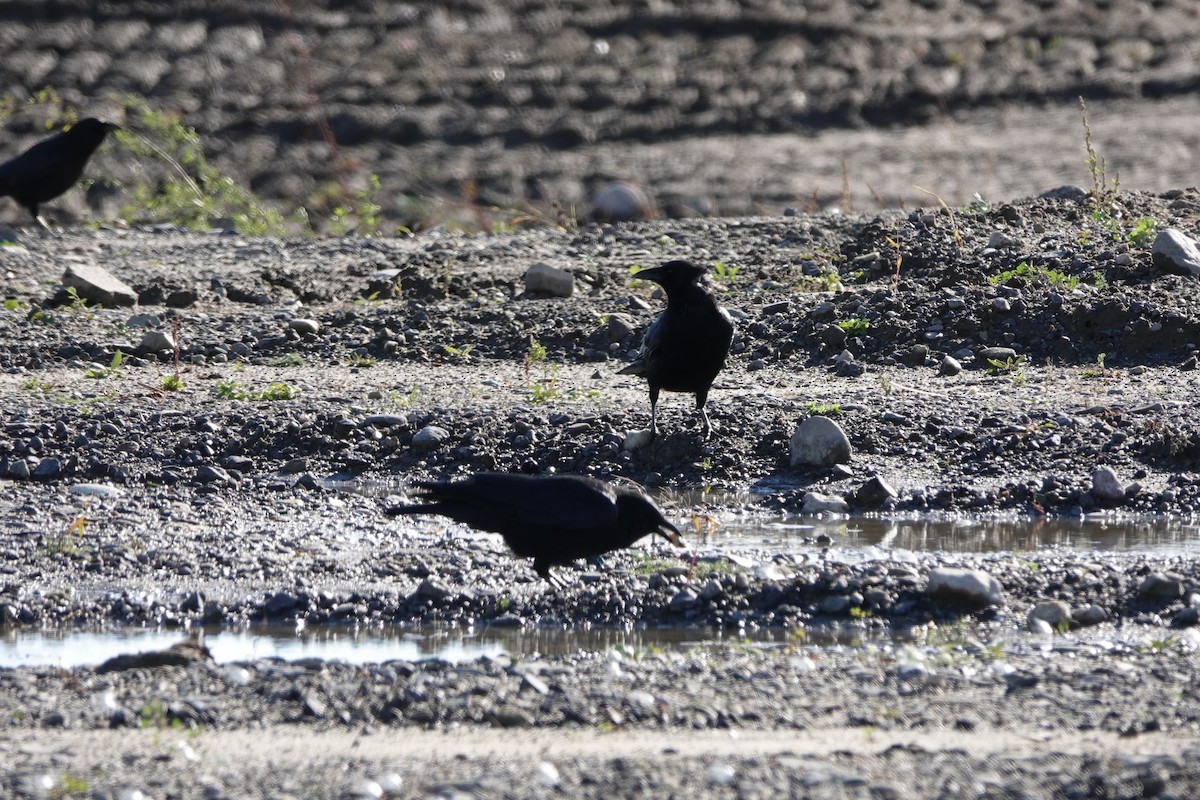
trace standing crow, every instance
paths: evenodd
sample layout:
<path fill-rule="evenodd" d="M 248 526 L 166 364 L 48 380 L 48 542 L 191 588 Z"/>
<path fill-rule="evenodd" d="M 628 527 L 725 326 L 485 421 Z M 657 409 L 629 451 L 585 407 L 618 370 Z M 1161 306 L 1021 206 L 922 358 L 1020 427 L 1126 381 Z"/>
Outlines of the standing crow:
<path fill-rule="evenodd" d="M 0 197 L 10 196 L 30 213 L 38 223 L 49 231 L 49 226 L 39 214 L 38 206 L 55 198 L 67 191 L 78 181 L 88 160 L 110 131 L 120 129 L 117 125 L 94 118 L 85 118 L 64 131 L 36 144 L 24 152 L 0 165 Z"/>
<path fill-rule="evenodd" d="M 651 437 L 656 436 L 656 405 L 661 390 L 695 393 L 697 410 L 701 413 L 704 439 L 710 435 L 711 425 L 704 407 L 711 386 L 716 376 L 723 367 L 733 339 L 734 325 L 728 313 L 718 305 L 712 293 L 703 281 L 705 270 L 687 261 L 674 260 L 657 267 L 636 272 L 636 278 L 654 281 L 663 287 L 667 296 L 667 307 L 645 332 L 637 359 L 617 373 L 644 376 L 648 381 L 651 406 Z"/>
<path fill-rule="evenodd" d="M 645 535 L 658 533 L 678 547 L 684 547 L 677 528 L 665 519 L 659 507 L 637 488 L 609 484 L 587 476 L 532 476 L 484 472 L 453 482 L 420 481 L 414 484 L 423 503 L 389 509 L 392 514 L 434 514 L 448 517 L 478 529 L 500 533 L 517 557 L 533 557 L 535 572 L 552 583 L 549 566 L 597 556 L 632 544 Z"/>

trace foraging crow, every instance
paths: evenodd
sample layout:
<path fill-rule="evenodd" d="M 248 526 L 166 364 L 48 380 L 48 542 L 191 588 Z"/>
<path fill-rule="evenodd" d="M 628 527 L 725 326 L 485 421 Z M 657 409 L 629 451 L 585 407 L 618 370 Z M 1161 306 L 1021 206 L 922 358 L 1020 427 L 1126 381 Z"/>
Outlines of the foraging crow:
<path fill-rule="evenodd" d="M 658 533 L 678 547 L 684 547 L 677 528 L 666 519 L 656 504 L 637 488 L 609 484 L 587 476 L 532 476 L 498 473 L 478 473 L 454 482 L 419 481 L 414 484 L 422 503 L 389 509 L 392 514 L 433 514 L 445 516 L 479 529 L 500 533 L 516 556 L 533 558 L 535 572 L 553 584 L 549 566 L 597 556 L 632 544 L 645 535 Z"/>
<path fill-rule="evenodd" d="M 88 160 L 110 131 L 120 129 L 117 125 L 94 118 L 85 118 L 64 131 L 36 144 L 21 154 L 0 165 L 0 197 L 10 196 L 20 205 L 29 211 L 36 221 L 49 231 L 49 226 L 39 214 L 38 206 L 55 198 L 67 191 L 78 181 Z"/>
<path fill-rule="evenodd" d="M 728 313 L 718 305 L 712 293 L 703 281 L 706 270 L 687 261 L 674 260 L 657 267 L 636 272 L 636 278 L 654 281 L 662 286 L 667 296 L 667 307 L 645 332 L 640 352 L 635 360 L 617 373 L 644 376 L 648 381 L 651 406 L 651 437 L 656 436 L 656 407 L 660 390 L 694 393 L 703 424 L 703 435 L 706 440 L 712 429 L 704 406 L 713 381 L 723 367 L 733 339 L 734 325 Z"/>

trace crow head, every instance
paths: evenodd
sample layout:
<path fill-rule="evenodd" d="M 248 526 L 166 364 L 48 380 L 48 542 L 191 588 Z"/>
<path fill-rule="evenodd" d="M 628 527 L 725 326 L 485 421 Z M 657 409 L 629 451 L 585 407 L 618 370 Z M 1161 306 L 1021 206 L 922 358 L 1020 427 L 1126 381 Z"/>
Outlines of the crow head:
<path fill-rule="evenodd" d="M 684 547 L 684 543 L 677 528 L 667 520 L 657 505 L 639 490 L 623 487 L 618 487 L 616 501 L 618 516 L 631 536 L 630 543 L 648 534 L 662 535 L 669 542 L 677 547 Z"/>
<path fill-rule="evenodd" d="M 634 278 L 653 281 L 663 287 L 669 297 L 673 290 L 678 290 L 690 284 L 699 283 L 705 274 L 705 269 L 686 260 L 673 260 L 656 267 L 641 270 L 633 275 Z"/>

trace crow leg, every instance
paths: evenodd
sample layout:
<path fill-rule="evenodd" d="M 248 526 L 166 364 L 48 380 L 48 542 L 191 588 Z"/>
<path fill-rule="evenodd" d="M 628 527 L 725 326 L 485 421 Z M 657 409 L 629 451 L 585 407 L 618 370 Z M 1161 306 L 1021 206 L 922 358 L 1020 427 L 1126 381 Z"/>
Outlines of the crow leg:
<path fill-rule="evenodd" d="M 696 392 L 696 409 L 700 414 L 702 422 L 702 439 L 706 440 L 710 437 L 712 427 L 706 409 L 707 391 Z"/>
<path fill-rule="evenodd" d="M 651 415 L 650 436 L 651 440 L 657 436 L 656 417 L 656 406 L 659 398 L 660 390 L 657 386 L 650 386 Z"/>

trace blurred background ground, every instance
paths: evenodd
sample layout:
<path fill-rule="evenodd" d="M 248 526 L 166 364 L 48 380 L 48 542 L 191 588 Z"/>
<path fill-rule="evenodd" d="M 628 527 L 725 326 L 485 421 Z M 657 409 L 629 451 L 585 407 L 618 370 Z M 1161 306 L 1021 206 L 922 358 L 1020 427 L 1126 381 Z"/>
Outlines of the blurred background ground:
<path fill-rule="evenodd" d="M 613 180 L 642 187 L 657 215 L 774 213 L 836 206 L 853 210 L 935 204 L 927 188 L 952 205 L 1029 196 L 1066 183 L 1090 185 L 1078 97 L 1087 98 L 1095 147 L 1122 188 L 1158 191 L 1192 185 L 1200 131 L 1195 62 L 1200 50 L 1200 8 L 1193 3 L 902 0 L 800 4 L 769 2 L 636 3 L 529 0 L 408 4 L 295 0 L 180 3 L 12 0 L 0 6 L 0 76 L 14 102 L 0 145 L 0 156 L 10 156 L 45 133 L 47 111 L 24 103 L 46 86 L 84 114 L 117 116 L 125 93 L 134 93 L 198 130 L 209 160 L 287 214 L 302 206 L 317 221 L 378 176 L 382 233 L 397 226 L 487 226 L 477 208 L 494 206 L 553 220 L 558 213 L 587 217 L 594 196 Z M 74 193 L 55 204 L 59 222 L 113 215 L 120 206 L 110 192 Z M 96 168 L 128 180 L 128 156 L 108 147 Z M 0 219 L 25 223 L 14 204 L 3 203 Z"/>

